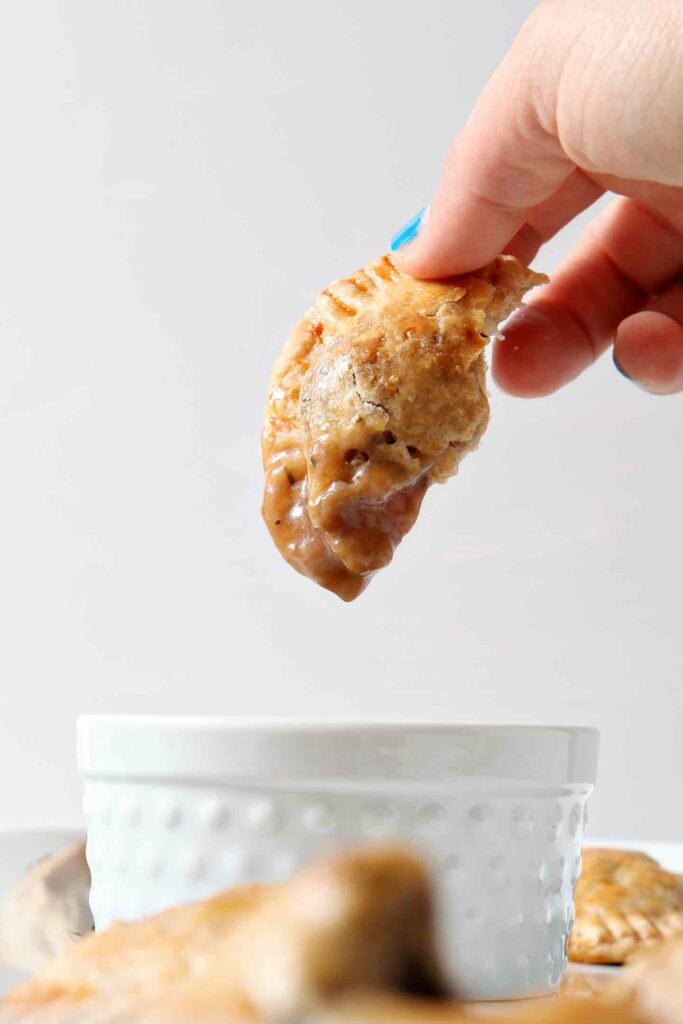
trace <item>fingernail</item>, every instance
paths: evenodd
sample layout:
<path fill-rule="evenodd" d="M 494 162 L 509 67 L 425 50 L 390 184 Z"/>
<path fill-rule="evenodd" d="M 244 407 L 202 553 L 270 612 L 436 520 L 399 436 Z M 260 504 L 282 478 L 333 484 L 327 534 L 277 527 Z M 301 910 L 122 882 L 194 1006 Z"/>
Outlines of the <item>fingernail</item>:
<path fill-rule="evenodd" d="M 424 207 L 396 232 L 392 237 L 390 241 L 390 247 L 391 251 L 395 251 L 404 245 L 412 241 L 417 235 L 426 218 L 428 211 L 428 207 Z"/>
<path fill-rule="evenodd" d="M 625 378 L 630 381 L 634 380 L 627 371 L 623 367 L 618 360 L 616 354 L 613 349 L 612 357 L 615 367 L 620 374 Z"/>

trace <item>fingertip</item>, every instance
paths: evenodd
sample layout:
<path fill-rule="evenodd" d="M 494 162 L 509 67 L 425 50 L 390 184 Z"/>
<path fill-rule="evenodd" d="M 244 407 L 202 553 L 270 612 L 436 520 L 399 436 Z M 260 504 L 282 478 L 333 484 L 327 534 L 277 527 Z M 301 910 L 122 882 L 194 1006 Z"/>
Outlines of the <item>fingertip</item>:
<path fill-rule="evenodd" d="M 616 351 L 614 346 L 612 352 L 612 357 L 613 363 L 615 367 L 619 374 L 629 381 L 633 383 L 633 379 L 628 371 L 624 368 L 620 362 Z"/>
<path fill-rule="evenodd" d="M 401 270 L 413 277 L 429 280 L 447 278 L 471 272 L 483 264 L 474 260 L 466 254 L 462 254 L 453 246 L 446 248 L 440 243 L 427 238 L 421 233 L 413 240 L 393 252 L 393 258 Z"/>
<path fill-rule="evenodd" d="M 445 202 L 439 194 L 433 204 L 425 208 L 417 224 L 413 227 L 414 218 L 392 238 L 393 258 L 403 271 L 414 277 L 426 279 L 448 278 L 471 272 L 485 265 L 500 253 L 509 236 L 501 236 L 486 228 L 483 218 L 472 209 L 474 201 L 464 200 L 461 209 Z M 394 239 L 399 239 L 399 245 L 394 247 Z"/>
<path fill-rule="evenodd" d="M 396 249 L 392 249 L 392 257 L 394 261 L 401 270 L 412 277 L 421 278 L 428 278 L 429 274 L 424 271 L 429 270 L 429 261 L 425 261 L 422 257 L 421 248 L 416 241 L 412 241 Z"/>
<path fill-rule="evenodd" d="M 615 363 L 624 376 L 643 389 L 654 394 L 666 395 L 683 392 L 683 325 L 663 312 L 652 310 L 644 310 L 623 319 L 617 330 L 613 353 Z"/>
<path fill-rule="evenodd" d="M 505 391 L 518 397 L 542 397 L 550 394 L 578 376 L 593 360 L 593 350 L 569 312 L 558 306 L 537 301 L 519 310 L 504 328 L 504 336 L 493 345 L 492 370 L 495 381 Z"/>

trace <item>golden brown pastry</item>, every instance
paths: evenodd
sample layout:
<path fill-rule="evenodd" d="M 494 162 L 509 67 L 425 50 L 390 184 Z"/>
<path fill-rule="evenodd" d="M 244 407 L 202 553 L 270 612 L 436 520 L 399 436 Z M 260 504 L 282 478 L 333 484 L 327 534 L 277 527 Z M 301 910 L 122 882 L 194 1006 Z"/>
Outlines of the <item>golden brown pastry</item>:
<path fill-rule="evenodd" d="M 683 934 L 651 947 L 636 955 L 618 980 L 617 987 L 618 996 L 622 999 L 631 1001 L 638 1011 L 654 1024 L 683 1024 Z"/>
<path fill-rule="evenodd" d="M 507 1005 L 505 1012 L 498 1011 L 490 1017 L 512 1024 L 683 1024 L 683 935 L 661 942 L 640 952 L 623 968 L 599 974 L 569 973 L 557 995 Z M 461 1006 L 453 1002 L 418 999 L 376 993 L 372 994 L 351 994 L 315 1017 L 315 1024 L 422 1024 L 475 1024 L 490 1015 L 484 1008 Z"/>
<path fill-rule="evenodd" d="M 472 1024 L 474 1017 L 455 1000 L 430 1000 L 401 995 L 395 995 L 383 993 L 365 993 L 361 992 L 341 999 L 331 1006 L 318 1011 L 313 1017 L 311 1024 L 404 1024 Z"/>
<path fill-rule="evenodd" d="M 346 852 L 307 868 L 283 886 L 244 886 L 195 905 L 171 910 L 144 921 L 113 926 L 80 942 L 47 966 L 40 974 L 10 991 L 0 1009 L 0 1020 L 32 1024 L 67 1024 L 113 1021 L 194 1021 L 285 1020 L 302 1015 L 356 987 L 376 987 L 433 994 L 442 990 L 435 952 L 430 888 L 425 869 L 415 857 L 399 848 L 381 846 Z"/>
<path fill-rule="evenodd" d="M 116 924 L 79 942 L 52 961 L 33 978 L 12 988 L 0 1005 L 0 1020 L 25 1023 L 66 1024 L 84 1021 L 125 1021 L 127 1013 L 137 1012 L 141 1021 L 164 993 L 170 994 L 190 976 L 202 973 L 215 948 L 247 913 L 254 913 L 267 896 L 268 888 L 259 886 L 243 886 L 192 906 L 176 908 L 140 922 Z"/>
<path fill-rule="evenodd" d="M 564 976 L 558 990 L 559 995 L 578 999 L 587 998 L 602 997 L 612 990 L 616 971 L 592 971 L 574 968 L 567 971 Z"/>
<path fill-rule="evenodd" d="M 503 1024 L 665 1024 L 664 1020 L 649 1017 L 640 1012 L 630 1000 L 610 1001 L 599 999 L 560 997 L 527 1001 L 522 1005 L 508 1004 L 505 1008 L 493 1012 L 481 1009 L 462 1007 L 454 1003 L 412 999 L 404 996 L 368 995 L 346 999 L 315 1015 L 307 1024 L 481 1024 L 485 1020 L 494 1020 Z"/>
<path fill-rule="evenodd" d="M 583 851 L 583 870 L 575 891 L 576 920 L 569 937 L 568 952 L 570 960 L 585 962 L 619 964 L 644 947 L 667 937 L 683 932 L 683 889 L 677 876 L 666 871 L 654 860 L 645 854 L 633 851 L 588 848 Z"/>
<path fill-rule="evenodd" d="M 332 1024 L 476 1024 L 482 1015 L 445 998 L 435 949 L 430 889 L 425 869 L 410 853 L 392 846 L 376 846 L 345 852 L 304 869 L 285 885 L 239 887 L 195 905 L 174 909 L 142 922 L 116 925 L 75 945 L 43 969 L 37 977 L 14 988 L 0 1005 L 0 1021 L 10 1024 L 246 1024 L 250 1022 Z M 573 998 L 564 994 L 519 1005 L 500 1015 L 508 1024 L 683 1024 L 683 935 L 637 957 L 602 994 Z M 609 860 L 619 851 L 586 851 L 586 872 Z M 625 859 L 641 865 L 638 872 L 659 867 L 649 858 L 629 853 Z"/>
<path fill-rule="evenodd" d="M 356 273 L 327 287 L 294 329 L 273 368 L 262 439 L 265 474 L 264 519 L 279 550 L 292 567 L 348 601 L 356 598 L 376 571 L 389 563 L 396 547 L 415 522 L 427 487 L 455 475 L 462 457 L 479 443 L 489 417 L 483 350 L 497 325 L 519 305 L 526 290 L 547 280 L 509 256 L 502 256 L 477 272 L 448 280 L 425 282 L 404 275 L 389 256 L 381 256 Z"/>

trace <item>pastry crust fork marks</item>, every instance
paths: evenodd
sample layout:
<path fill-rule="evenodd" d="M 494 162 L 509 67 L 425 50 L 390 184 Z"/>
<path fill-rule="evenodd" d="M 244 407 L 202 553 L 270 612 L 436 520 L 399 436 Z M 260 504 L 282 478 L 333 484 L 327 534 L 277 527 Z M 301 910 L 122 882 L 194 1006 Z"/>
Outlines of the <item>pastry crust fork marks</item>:
<path fill-rule="evenodd" d="M 477 273 L 448 281 L 422 282 L 405 276 L 387 255 L 323 290 L 313 308 L 298 322 L 273 370 L 263 434 L 263 453 L 266 478 L 263 514 L 275 542 L 290 565 L 348 601 L 364 590 L 373 573 L 390 561 L 396 546 L 415 521 L 427 487 L 454 474 L 462 457 L 477 444 L 489 420 L 483 349 L 488 339 L 488 321 L 497 323 L 516 306 L 527 288 L 544 280 L 510 257 L 501 257 Z"/>
<path fill-rule="evenodd" d="M 569 955 L 571 960 L 600 963 L 621 963 L 644 947 L 683 932 L 683 888 L 678 877 L 666 871 L 647 855 L 633 851 L 586 849 L 583 853 L 583 872 L 575 891 L 576 922 L 569 938 Z"/>

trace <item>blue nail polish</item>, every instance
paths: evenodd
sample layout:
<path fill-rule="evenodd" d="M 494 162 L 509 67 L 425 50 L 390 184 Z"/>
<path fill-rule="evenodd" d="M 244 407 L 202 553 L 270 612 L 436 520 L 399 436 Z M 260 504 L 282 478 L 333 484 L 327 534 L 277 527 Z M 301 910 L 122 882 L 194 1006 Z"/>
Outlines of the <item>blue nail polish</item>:
<path fill-rule="evenodd" d="M 390 246 L 392 252 L 411 241 L 416 237 L 420 228 L 426 208 L 424 207 L 394 234 L 390 241 Z"/>
<path fill-rule="evenodd" d="M 629 375 L 619 362 L 613 348 L 612 356 L 615 367 L 620 374 L 631 382 L 633 378 Z"/>

